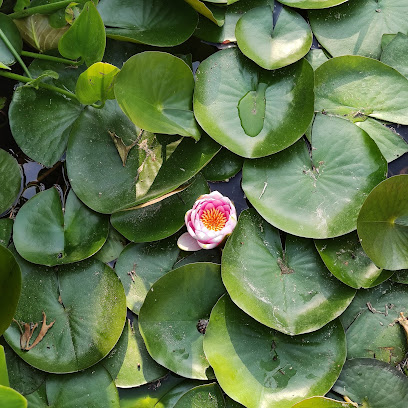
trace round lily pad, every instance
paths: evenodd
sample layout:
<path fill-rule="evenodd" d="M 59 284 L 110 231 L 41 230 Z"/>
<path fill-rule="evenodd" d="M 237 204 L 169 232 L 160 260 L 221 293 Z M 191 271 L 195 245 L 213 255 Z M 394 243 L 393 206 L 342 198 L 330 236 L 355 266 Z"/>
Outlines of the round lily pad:
<path fill-rule="evenodd" d="M 282 0 L 281 3 L 292 7 L 303 9 L 316 9 L 329 8 L 346 2 L 348 0 Z"/>
<path fill-rule="evenodd" d="M 315 75 L 315 91 L 316 95 L 315 110 L 323 112 L 347 117 L 354 121 L 363 120 L 366 116 L 402 124 L 408 124 L 408 79 L 392 68 L 379 61 L 358 56 L 345 56 L 330 59 L 317 69 Z"/>
<path fill-rule="evenodd" d="M 407 315 L 408 309 L 408 289 L 406 285 L 390 282 L 386 282 L 376 287 L 368 290 L 360 290 L 349 307 L 341 317 L 341 320 L 346 330 L 347 346 L 348 350 L 347 354 L 349 358 L 369 357 L 384 361 L 390 364 L 395 365 L 403 360 L 408 349 L 407 340 L 403 329 L 398 322 L 401 311 Z"/>
<path fill-rule="evenodd" d="M 385 180 L 372 190 L 365 201 L 361 209 L 357 222 L 357 229 L 363 249 L 374 263 L 379 267 L 391 270 L 396 270 L 408 268 L 408 200 L 408 175 L 398 175 Z"/>
<path fill-rule="evenodd" d="M 6 15 L 0 12 L 0 23 L 1 29 L 6 37 L 18 54 L 21 54 L 22 48 L 22 40 L 18 29 L 12 19 Z M 0 69 L 10 69 L 9 66 L 14 64 L 16 61 L 14 56 L 5 43 L 0 38 Z"/>
<path fill-rule="evenodd" d="M 184 42 L 192 35 L 196 27 L 198 19 L 197 13 L 187 4 L 182 0 L 176 0 L 169 2 L 166 0 L 101 0 L 98 6 L 98 10 L 106 26 L 106 33 L 108 37 L 121 40 L 163 47 L 175 46 Z"/>
<path fill-rule="evenodd" d="M 383 362 L 371 359 L 353 359 L 346 362 L 338 380 L 332 389 L 341 395 L 346 396 L 354 402 L 366 408 L 405 408 L 408 404 L 408 380 L 406 376 L 394 368 Z"/>
<path fill-rule="evenodd" d="M 118 259 L 115 266 L 115 271 L 119 277 L 125 290 L 127 307 L 135 313 L 138 314 L 146 296 L 151 287 L 158 279 L 171 270 L 178 257 L 180 251 L 177 245 L 177 241 L 176 237 L 171 237 L 165 240 L 150 243 L 130 244 L 123 250 Z"/>
<path fill-rule="evenodd" d="M 195 387 L 185 393 L 181 397 L 174 406 L 174 408 L 188 408 L 192 407 L 209 408 L 225 408 L 225 403 L 222 391 L 218 384 L 213 383 L 211 384 L 206 384 Z"/>
<path fill-rule="evenodd" d="M 26 396 L 30 407 L 41 408 L 74 408 L 78 407 L 95 408 L 120 408 L 118 392 L 113 381 L 111 376 L 105 368 L 99 364 L 87 370 L 74 374 L 56 375 L 48 374 L 44 385 L 38 390 Z"/>
<path fill-rule="evenodd" d="M 269 70 L 276 69 L 289 65 L 299 60 L 307 54 L 312 44 L 312 33 L 308 24 L 299 14 L 290 9 L 282 8 L 275 26 L 273 19 L 273 6 L 263 6 L 254 8 L 246 12 L 237 23 L 235 31 L 239 48 L 246 56 L 262 67 Z"/>
<path fill-rule="evenodd" d="M 262 157 L 279 151 L 291 145 L 303 135 L 312 120 L 313 112 L 313 71 L 309 63 L 303 60 L 283 69 L 272 71 L 264 70 L 246 58 L 236 49 L 226 49 L 213 54 L 199 65 L 196 74 L 196 83 L 194 95 L 194 113 L 198 122 L 205 131 L 219 143 L 238 155 L 246 157 Z"/>
<path fill-rule="evenodd" d="M 13 254 L 5 247 L 0 245 L 0 308 L 1 312 L 0 317 L 0 335 L 2 335 L 9 326 L 16 311 L 21 291 L 21 270 Z"/>
<path fill-rule="evenodd" d="M 203 169 L 202 173 L 207 180 L 212 181 L 228 181 L 228 179 L 234 176 L 241 170 L 243 163 L 243 158 L 233 153 L 227 149 L 222 148 L 214 157 L 207 166 Z"/>
<path fill-rule="evenodd" d="M 351 0 L 337 7 L 320 10 L 309 11 L 309 18 L 313 32 L 321 45 L 333 56 L 355 54 L 378 59 L 381 53 L 381 39 L 383 34 L 394 34 L 400 32 L 408 32 L 408 20 L 404 17 L 408 12 L 408 5 L 405 0 L 363 0 L 353 1 Z M 337 1 L 338 4 L 343 2 Z"/>
<path fill-rule="evenodd" d="M 95 258 L 105 263 L 108 263 L 118 258 L 120 254 L 126 245 L 128 241 L 123 236 L 112 227 L 110 225 L 108 237 L 105 243 L 101 249 L 95 254 Z"/>
<path fill-rule="evenodd" d="M 279 231 L 267 223 L 252 209 L 241 213 L 238 224 L 226 244 L 222 258 L 222 278 L 228 292 L 235 304 L 255 319 L 264 324 L 286 334 L 293 335 L 314 331 L 322 327 L 342 313 L 354 298 L 355 291 L 341 283 L 331 275 L 321 260 L 314 246 L 313 241 L 288 235 L 285 238 L 285 244 L 281 242 Z"/>
<path fill-rule="evenodd" d="M 70 182 L 77 196 L 88 206 L 97 212 L 110 213 L 135 206 L 169 193 L 190 179 L 204 167 L 221 147 L 205 134 L 197 144 L 192 138 L 163 137 L 137 129 L 121 110 L 116 102 L 107 100 L 103 109 L 86 108 L 77 121 L 70 135 L 67 153 L 67 168 Z"/>
<path fill-rule="evenodd" d="M 295 235 L 313 238 L 328 238 L 342 235 L 356 229 L 358 213 L 368 193 L 387 176 L 387 163 L 373 140 L 363 131 L 353 124 L 344 119 L 322 115 L 317 115 L 312 128 L 312 141 L 311 145 L 305 140 L 301 140 L 284 151 L 269 157 L 256 160 L 248 160 L 244 163 L 242 184 L 244 192 L 257 211 L 270 223 L 278 228 Z"/>
<path fill-rule="evenodd" d="M 405 284 L 408 284 L 408 270 L 406 269 L 395 272 L 394 274 L 391 278 L 392 281 Z"/>
<path fill-rule="evenodd" d="M 346 357 L 346 347 L 344 331 L 339 321 L 332 322 L 314 333 L 291 337 L 266 327 L 254 320 L 234 305 L 228 296 L 223 296 L 212 310 L 204 341 L 204 351 L 223 390 L 232 398 L 248 408 L 258 408 L 266 401 L 280 408 L 290 408 L 297 402 L 311 396 L 325 394 L 332 386 L 338 377 Z"/>
<path fill-rule="evenodd" d="M 192 109 L 192 97 L 194 86 L 194 78 L 191 69 L 183 60 L 168 53 L 152 51 L 138 53 L 126 61 L 115 80 L 114 92 L 119 106 L 134 123 L 141 128 L 151 132 L 167 134 L 177 134 L 183 136 L 190 136 L 197 140 L 200 138 L 200 130 L 195 121 Z"/>
<path fill-rule="evenodd" d="M 4 219 L 0 219 L 0 245 L 5 246 L 3 247 L 8 247 L 9 241 L 10 241 L 14 222 L 13 219 L 7 218 L 2 218 Z"/>
<path fill-rule="evenodd" d="M 355 408 L 355 405 L 342 401 L 334 400 L 329 398 L 321 397 L 312 397 L 298 403 L 291 408 Z"/>
<path fill-rule="evenodd" d="M 21 256 L 27 260 L 34 263 L 51 266 L 75 262 L 89 257 L 98 251 L 104 244 L 108 235 L 108 218 L 91 210 L 80 202 L 72 190 L 69 192 L 63 210 L 60 196 L 56 187 L 36 194 L 19 210 L 14 224 L 13 235 L 15 247 Z"/>
<path fill-rule="evenodd" d="M 26 408 L 27 406 L 27 401 L 23 396 L 13 389 L 2 385 L 0 385 L 0 400 L 2 404 L 2 408 Z"/>
<path fill-rule="evenodd" d="M 317 249 L 326 266 L 334 276 L 344 283 L 356 289 L 363 288 L 369 288 L 375 286 L 388 279 L 394 272 L 380 269 L 370 260 L 363 250 L 359 239 L 355 231 L 352 233 L 332 239 L 322 240 L 316 240 L 315 243 Z"/>
<path fill-rule="evenodd" d="M 203 334 L 212 308 L 216 302 L 225 290 L 221 280 L 219 265 L 208 263 L 197 263 L 183 266 L 166 274 L 154 284 L 148 293 L 140 310 L 139 319 L 140 331 L 145 341 L 147 349 L 152 357 L 160 364 L 178 374 L 188 378 L 207 379 L 207 372 L 209 364 L 203 353 Z"/>
<path fill-rule="evenodd" d="M 197 175 L 195 179 L 186 187 L 164 196 L 160 200 L 156 199 L 128 210 L 118 212 L 112 215 L 111 220 L 112 225 L 122 234 L 131 241 L 136 242 L 146 242 L 157 241 L 168 237 L 176 232 L 184 225 L 186 212 L 191 208 L 199 196 L 203 194 L 209 193 L 209 188 L 205 178 L 201 175 Z M 157 222 L 161 228 L 152 228 Z"/>
<path fill-rule="evenodd" d="M 124 329 L 120 338 L 116 345 L 108 355 L 101 363 L 108 371 L 114 380 L 117 387 L 124 388 L 136 387 L 158 379 L 164 376 L 169 371 L 156 363 L 150 356 L 147 351 L 144 343 L 139 331 L 137 317 L 132 314 L 132 321 L 127 320 Z"/>
<path fill-rule="evenodd" d="M 392 67 L 398 71 L 408 79 L 408 61 L 407 57 L 408 47 L 408 36 L 400 32 L 395 37 L 383 50 L 381 56 L 381 61 L 386 64 Z"/>
<path fill-rule="evenodd" d="M 8 153 L 0 148 L 0 183 L 1 187 L 0 192 L 0 214 L 4 212 L 10 208 L 18 197 L 21 187 L 21 180 L 22 180 L 20 168 L 16 160 Z"/>
<path fill-rule="evenodd" d="M 118 340 L 123 330 L 126 314 L 125 295 L 121 284 L 113 270 L 101 262 L 92 259 L 70 265 L 51 268 L 31 264 L 17 256 L 18 262 L 22 270 L 22 291 L 13 323 L 4 334 L 6 341 L 23 360 L 40 370 L 57 373 L 68 373 L 84 369 L 91 366 L 106 356 Z"/>

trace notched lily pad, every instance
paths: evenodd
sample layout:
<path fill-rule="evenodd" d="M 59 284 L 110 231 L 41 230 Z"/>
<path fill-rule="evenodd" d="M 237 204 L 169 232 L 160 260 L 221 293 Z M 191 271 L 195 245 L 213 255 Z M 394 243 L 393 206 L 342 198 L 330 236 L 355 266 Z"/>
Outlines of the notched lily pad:
<path fill-rule="evenodd" d="M 14 243 L 19 254 L 29 261 L 38 264 L 51 266 L 76 262 L 91 256 L 101 248 L 107 239 L 109 224 L 108 218 L 91 210 L 80 201 L 72 190 L 69 192 L 65 203 L 61 203 L 61 199 L 56 187 L 36 194 L 18 212 L 14 225 Z"/>

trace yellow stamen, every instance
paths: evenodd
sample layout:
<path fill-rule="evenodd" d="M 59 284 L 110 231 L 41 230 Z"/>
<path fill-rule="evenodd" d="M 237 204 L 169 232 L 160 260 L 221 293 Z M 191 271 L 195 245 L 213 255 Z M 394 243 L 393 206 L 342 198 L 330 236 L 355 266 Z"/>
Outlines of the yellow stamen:
<path fill-rule="evenodd" d="M 222 230 L 226 224 L 227 220 L 224 214 L 217 209 L 213 208 L 212 209 L 204 211 L 201 217 L 201 221 L 206 228 L 210 230 L 217 231 Z"/>

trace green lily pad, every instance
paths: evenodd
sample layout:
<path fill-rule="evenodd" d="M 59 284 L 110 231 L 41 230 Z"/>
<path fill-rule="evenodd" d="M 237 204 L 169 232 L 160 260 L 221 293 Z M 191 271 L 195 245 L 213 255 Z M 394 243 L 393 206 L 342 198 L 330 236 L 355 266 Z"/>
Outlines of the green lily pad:
<path fill-rule="evenodd" d="M 332 239 L 320 240 L 316 240 L 315 243 L 317 249 L 326 266 L 334 276 L 347 285 L 357 289 L 362 288 L 369 288 L 377 285 L 388 279 L 394 272 L 380 269 L 370 260 L 363 250 L 356 232 Z"/>
<path fill-rule="evenodd" d="M 381 152 L 388 162 L 390 162 L 408 152 L 408 145 L 404 139 L 393 129 L 391 129 L 375 119 L 367 118 L 364 121 L 355 123 L 361 128 L 375 141 Z"/>
<path fill-rule="evenodd" d="M 406 284 L 408 284 L 408 270 L 406 269 L 395 272 L 393 276 L 392 274 L 391 280 L 395 282 Z"/>
<path fill-rule="evenodd" d="M 280 408 L 291 408 L 293 404 L 308 397 L 326 393 L 337 379 L 346 358 L 346 347 L 344 331 L 339 321 L 331 322 L 318 331 L 309 334 L 291 337 L 266 327 L 251 318 L 237 307 L 227 296 L 223 296 L 212 310 L 204 341 L 204 350 L 222 388 L 230 397 L 249 408 L 257 408 L 268 402 L 268 406 L 276 406 Z"/>
<path fill-rule="evenodd" d="M 288 235 L 283 246 L 278 231 L 267 223 L 253 210 L 246 210 L 240 214 L 239 221 L 224 249 L 222 259 L 222 278 L 228 292 L 235 304 L 252 317 L 265 325 L 290 335 L 295 335 L 315 331 L 337 317 L 348 307 L 356 292 L 341 283 L 330 274 L 321 260 L 314 246 L 313 241 Z"/>
<path fill-rule="evenodd" d="M 164 138 L 137 129 L 121 110 L 115 101 L 106 101 L 103 109 L 86 108 L 77 121 L 70 135 L 67 153 L 67 168 L 70 182 L 77 196 L 88 206 L 97 212 L 110 213 L 133 207 L 173 191 L 200 171 L 220 149 L 219 145 L 205 134 L 197 144 L 191 137 L 182 139 L 171 137 Z M 126 158 L 121 154 L 125 148 L 129 150 Z"/>
<path fill-rule="evenodd" d="M 35 391 L 44 383 L 46 374 L 42 371 L 36 369 L 28 364 L 17 355 L 5 341 L 4 347 L 6 358 L 7 367 L 9 374 L 10 386 L 23 395 L 27 395 L 32 393 Z"/>
<path fill-rule="evenodd" d="M 222 8 L 209 4 L 206 2 L 198 0 L 185 0 L 190 6 L 213 23 L 220 27 L 224 25 L 225 21 L 225 13 Z"/>
<path fill-rule="evenodd" d="M 22 40 L 18 29 L 12 19 L 6 15 L 0 12 L 0 23 L 1 29 L 11 44 L 18 54 L 21 54 L 22 48 Z M 9 66 L 13 65 L 16 61 L 14 56 L 11 52 L 6 44 L 0 38 L 0 68 L 5 69 L 10 69 Z"/>
<path fill-rule="evenodd" d="M 380 60 L 384 63 L 392 67 L 398 71 L 408 79 L 408 60 L 407 56 L 408 48 L 408 36 L 402 33 L 398 33 L 383 49 Z"/>
<path fill-rule="evenodd" d="M 0 317 L 0 335 L 2 335 L 9 326 L 15 314 L 21 291 L 21 270 L 13 254 L 5 247 L 0 245 L 0 308 L 1 312 Z"/>
<path fill-rule="evenodd" d="M 69 192 L 65 204 L 61 203 L 61 199 L 56 187 L 36 194 L 19 211 L 15 220 L 13 232 L 14 243 L 17 250 L 22 257 L 33 263 L 51 266 L 65 264 L 80 261 L 93 255 L 101 248 L 107 239 L 109 224 L 107 217 L 94 212 L 80 202 L 72 190 Z"/>
<path fill-rule="evenodd" d="M 200 130 L 195 121 L 192 109 L 192 97 L 194 86 L 194 78 L 191 69 L 183 60 L 167 53 L 152 51 L 137 54 L 130 58 L 123 66 L 115 81 L 114 92 L 119 105 L 124 112 L 136 125 L 145 130 L 156 133 L 173 134 L 192 137 L 197 140 L 200 138 Z"/>
<path fill-rule="evenodd" d="M 400 312 L 407 314 L 408 308 L 408 288 L 404 285 L 391 282 L 386 282 L 376 287 L 368 290 L 360 290 L 349 307 L 341 317 L 341 320 L 346 330 L 347 346 L 348 349 L 347 354 L 348 358 L 370 357 L 378 359 L 390 364 L 395 365 L 403 360 L 408 349 L 407 340 L 403 328 L 396 322 L 400 316 Z"/>
<path fill-rule="evenodd" d="M 405 375 L 383 362 L 371 359 L 353 359 L 347 361 L 339 378 L 333 388 L 335 392 L 348 397 L 353 401 L 366 408 L 405 408 L 408 403 L 408 380 Z"/>
<path fill-rule="evenodd" d="M 18 262 L 22 270 L 22 292 L 15 316 L 15 320 L 4 334 L 6 341 L 23 360 L 40 370 L 56 373 L 74 372 L 91 366 L 106 356 L 117 342 L 123 330 L 126 314 L 125 295 L 121 284 L 113 270 L 101 262 L 93 259 L 70 265 L 52 268 L 31 264 L 17 256 Z M 32 346 L 38 337 L 45 313 L 47 326 L 53 323 L 42 340 L 29 350 L 21 350 Z M 24 332 L 24 323 L 38 323 L 38 327 L 34 330 L 30 341 L 24 341 L 27 336 L 22 336 L 19 325 Z"/>
<path fill-rule="evenodd" d="M 119 340 L 115 346 L 105 359 L 101 363 L 108 371 L 114 380 L 117 387 L 124 388 L 136 387 L 158 379 L 164 376 L 169 371 L 156 363 L 150 356 L 147 351 L 144 343 L 139 331 L 137 318 L 134 314 L 132 322 L 129 320 L 125 323 L 125 327 Z"/>
<path fill-rule="evenodd" d="M 5 354 L 3 346 L 0 345 L 0 386 L 10 387 L 9 380 L 7 369 Z"/>
<path fill-rule="evenodd" d="M 185 223 L 185 214 L 193 205 L 199 196 L 203 194 L 209 193 L 209 188 L 205 178 L 201 175 L 197 175 L 188 187 L 170 194 L 159 199 L 153 200 L 129 210 L 118 212 L 112 215 L 111 220 L 112 225 L 122 234 L 128 239 L 134 242 L 146 242 L 157 241 L 168 237 L 178 231 Z M 151 228 L 156 224 L 160 225 L 160 228 Z"/>
<path fill-rule="evenodd" d="M 408 268 L 408 230 L 407 226 L 408 208 L 407 195 L 408 179 L 408 175 L 398 175 L 385 180 L 373 189 L 366 199 L 360 211 L 357 222 L 357 230 L 363 249 L 374 263 L 379 267 L 391 270 L 396 270 Z"/>
<path fill-rule="evenodd" d="M 62 56 L 74 60 L 82 57 L 88 67 L 97 62 L 101 61 L 105 52 L 106 40 L 104 23 L 95 6 L 92 1 L 88 1 L 84 6 L 80 14 L 66 33 L 60 38 L 58 45 L 58 49 Z"/>
<path fill-rule="evenodd" d="M 21 149 L 26 155 L 46 166 L 51 167 L 60 159 L 66 149 L 69 134 L 74 123 L 83 110 L 83 106 L 76 99 L 70 99 L 56 92 L 44 89 L 35 90 L 21 85 L 14 93 L 9 110 L 10 127 L 14 138 Z M 84 70 L 80 67 L 76 69 L 67 69 L 65 65 L 52 62 L 35 60 L 29 68 L 33 76 L 38 76 L 45 70 L 54 70 L 60 75 L 57 81 L 48 78 L 45 82 L 71 91 L 75 91 L 75 85 L 79 74 Z M 54 120 L 49 120 L 50 116 Z"/>
<path fill-rule="evenodd" d="M 2 385 L 0 385 L 0 399 L 2 406 L 2 408 L 26 408 L 27 406 L 27 401 L 23 396 L 13 389 Z"/>
<path fill-rule="evenodd" d="M 239 2 L 230 5 L 221 9 L 224 21 L 224 25 L 220 26 L 215 25 L 208 19 L 200 18 L 196 31 L 194 33 L 195 36 L 205 41 L 216 43 L 223 43 L 236 42 L 235 28 L 238 21 L 242 15 L 253 8 L 270 4 L 273 4 L 273 0 L 239 0 Z"/>
<path fill-rule="evenodd" d="M 286 5 L 289 6 L 302 9 L 323 9 L 332 7 L 346 2 L 348 0 L 282 0 L 281 3 Z"/>
<path fill-rule="evenodd" d="M 320 65 L 321 65 L 326 62 L 328 58 L 322 49 L 311 49 L 305 57 L 311 65 L 315 71 Z"/>
<path fill-rule="evenodd" d="M 212 263 L 221 264 L 221 256 L 222 254 L 220 248 L 215 248 L 210 250 L 198 251 L 193 252 L 181 259 L 177 261 L 174 265 L 173 269 L 175 269 L 188 264 L 200 262 L 208 262 Z M 182 256 L 189 253 L 185 252 L 181 254 Z"/>
<path fill-rule="evenodd" d="M 4 212 L 10 208 L 13 204 L 17 198 L 20 192 L 22 179 L 21 175 L 21 171 L 16 159 L 15 159 L 8 153 L 0 148 L 0 183 L 1 187 L 0 192 L 0 214 Z"/>
<path fill-rule="evenodd" d="M 342 235 L 356 229 L 358 213 L 368 193 L 387 176 L 387 163 L 373 140 L 363 131 L 353 124 L 343 119 L 322 115 L 317 115 L 312 128 L 312 142 L 311 147 L 305 140 L 301 140 L 286 150 L 272 156 L 256 160 L 248 160 L 244 163 L 242 187 L 248 199 L 263 218 L 276 227 L 294 235 L 313 238 L 328 238 Z"/>
<path fill-rule="evenodd" d="M 238 155 L 246 157 L 259 157 L 269 155 L 290 146 L 304 134 L 313 117 L 313 71 L 308 62 L 303 60 L 283 69 L 272 71 L 264 70 L 246 58 L 236 49 L 226 49 L 212 55 L 200 64 L 196 73 L 196 85 L 194 95 L 194 112 L 197 120 L 202 128 L 219 143 Z M 245 100 L 253 97 L 254 102 L 264 99 L 265 116 L 252 104 L 247 104 Z M 256 136 L 249 136 L 244 129 L 255 129 L 261 132 Z"/>
<path fill-rule="evenodd" d="M 408 4 L 403 0 L 359 0 L 357 1 L 349 1 L 337 7 L 321 10 L 309 11 L 309 17 L 310 23 L 314 34 L 321 45 L 333 56 L 347 55 L 351 54 L 364 56 L 374 58 L 379 58 L 381 53 L 381 41 L 383 34 L 392 34 L 408 31 L 408 20 L 404 17 L 408 12 Z"/>
<path fill-rule="evenodd" d="M 135 313 L 138 314 L 146 296 L 153 284 L 161 277 L 171 270 L 179 254 L 179 250 L 176 237 L 171 237 L 165 240 L 151 243 L 130 244 L 123 250 L 116 263 L 115 267 L 115 271 L 119 277 L 125 290 L 127 307 Z"/>
<path fill-rule="evenodd" d="M 199 379 L 208 379 L 207 372 L 209 364 L 203 353 L 203 334 L 198 330 L 198 325 L 202 325 L 204 332 L 207 319 L 213 306 L 225 290 L 222 284 L 219 265 L 208 263 L 187 264 L 166 274 L 154 284 L 147 294 L 139 315 L 139 328 L 151 356 L 160 364 L 176 373 L 185 377 Z"/>
<path fill-rule="evenodd" d="M 113 87 L 113 82 L 117 74 L 120 70 L 116 67 L 107 63 L 97 62 L 91 66 L 78 77 L 75 92 L 80 102 L 84 104 L 92 104 L 98 101 L 104 102 L 108 99 L 115 99 Z"/>
<path fill-rule="evenodd" d="M 207 180 L 212 181 L 222 181 L 227 180 L 232 177 L 236 175 L 242 168 L 243 162 L 244 161 L 242 157 L 235 154 L 227 149 L 222 148 L 214 157 L 207 166 L 203 169 L 202 173 Z"/>
<path fill-rule="evenodd" d="M 38 390 L 27 396 L 29 407 L 38 408 L 75 408 L 79 407 L 94 408 L 120 408 L 118 393 L 112 378 L 106 369 L 99 364 L 89 369 L 75 374 L 55 375 L 48 374 L 44 385 Z"/>
<path fill-rule="evenodd" d="M 209 408 L 225 408 L 225 403 L 222 391 L 218 384 L 214 383 L 210 384 L 206 384 L 195 387 L 185 393 L 181 397 L 174 406 L 174 408 L 188 408 L 192 407 Z"/>
<path fill-rule="evenodd" d="M 246 56 L 262 67 L 269 70 L 281 68 L 297 61 L 307 54 L 312 44 L 312 33 L 308 24 L 299 14 L 290 9 L 282 8 L 275 26 L 273 23 L 273 5 L 254 8 L 246 12 L 237 23 L 235 31 L 239 48 Z"/>
<path fill-rule="evenodd" d="M 175 46 L 184 42 L 192 35 L 196 27 L 198 19 L 197 13 L 187 4 L 182 0 L 173 0 L 171 3 L 166 0 L 101 0 L 98 5 L 98 9 L 107 28 L 106 33 L 108 37 L 118 39 L 124 41 L 129 41 L 163 47 Z"/>
<path fill-rule="evenodd" d="M 358 56 L 346 56 L 330 59 L 316 70 L 315 79 L 315 91 L 316 95 L 315 110 L 331 114 L 345 116 L 354 121 L 364 120 L 366 116 L 402 124 L 408 124 L 408 80 L 392 68 L 379 61 Z"/>
<path fill-rule="evenodd" d="M 298 403 L 291 408 L 355 408 L 355 405 L 342 401 L 334 400 L 329 398 L 323 397 L 312 397 Z"/>
<path fill-rule="evenodd" d="M 127 240 L 121 234 L 117 232 L 114 228 L 110 227 L 109 230 L 108 237 L 102 248 L 95 254 L 95 258 L 105 263 L 108 263 L 118 258 L 120 254 L 126 246 Z"/>

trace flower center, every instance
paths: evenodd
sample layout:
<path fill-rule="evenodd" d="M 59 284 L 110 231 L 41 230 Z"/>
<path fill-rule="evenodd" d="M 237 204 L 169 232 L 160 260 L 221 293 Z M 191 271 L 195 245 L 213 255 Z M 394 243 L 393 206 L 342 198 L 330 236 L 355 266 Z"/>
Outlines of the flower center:
<path fill-rule="evenodd" d="M 209 230 L 218 231 L 223 229 L 227 221 L 226 217 L 225 216 L 220 210 L 213 208 L 209 210 L 205 210 L 202 214 L 200 219 L 204 226 Z"/>

